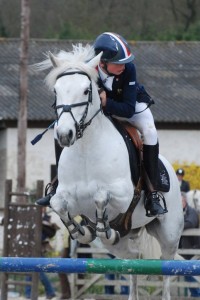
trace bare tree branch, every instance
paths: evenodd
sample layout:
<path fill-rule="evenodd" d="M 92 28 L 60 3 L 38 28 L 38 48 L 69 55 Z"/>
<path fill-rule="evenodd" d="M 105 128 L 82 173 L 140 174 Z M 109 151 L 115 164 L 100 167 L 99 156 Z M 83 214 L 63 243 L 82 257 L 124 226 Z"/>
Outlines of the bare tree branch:
<path fill-rule="evenodd" d="M 192 23 L 195 21 L 196 17 L 196 0 L 187 0 L 186 3 L 187 7 L 189 11 L 186 17 L 186 22 L 184 30 L 187 31 Z"/>
<path fill-rule="evenodd" d="M 170 0 L 171 7 L 172 11 L 172 13 L 176 22 L 178 21 L 178 15 L 176 9 L 176 8 L 174 0 Z"/>

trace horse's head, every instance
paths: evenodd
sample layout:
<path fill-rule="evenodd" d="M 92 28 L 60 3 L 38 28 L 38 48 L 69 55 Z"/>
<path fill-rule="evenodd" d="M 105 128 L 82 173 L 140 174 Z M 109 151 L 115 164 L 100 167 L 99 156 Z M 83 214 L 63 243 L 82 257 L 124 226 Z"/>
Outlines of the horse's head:
<path fill-rule="evenodd" d="M 53 67 L 53 69 L 46 78 L 46 81 L 49 87 L 54 89 L 56 101 L 54 106 L 57 117 L 57 122 L 55 126 L 55 131 L 59 142 L 62 147 L 71 146 L 78 138 L 82 137 L 84 129 L 90 124 L 92 119 L 97 115 L 100 110 L 100 101 L 96 82 L 98 75 L 96 68 L 100 60 L 101 54 L 95 57 L 93 48 L 90 46 L 83 47 L 80 45 L 74 47 L 74 51 L 69 53 L 62 51 L 56 56 L 50 53 L 49 54 L 49 61 Z"/>

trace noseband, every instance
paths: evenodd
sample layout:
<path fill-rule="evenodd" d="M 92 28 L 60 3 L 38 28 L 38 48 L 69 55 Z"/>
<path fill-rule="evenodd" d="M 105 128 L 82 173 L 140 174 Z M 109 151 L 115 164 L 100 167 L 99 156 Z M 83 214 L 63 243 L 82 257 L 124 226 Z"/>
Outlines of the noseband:
<path fill-rule="evenodd" d="M 56 98 L 55 103 L 53 106 L 55 110 L 57 118 L 57 123 L 63 113 L 70 113 L 75 123 L 76 133 L 76 138 L 78 139 L 82 137 L 83 135 L 83 133 L 87 126 L 91 124 L 91 122 L 96 115 L 101 111 L 101 107 L 100 107 L 90 120 L 86 123 L 84 123 L 87 116 L 89 104 L 93 103 L 92 102 L 92 83 L 91 79 L 87 73 L 80 71 L 75 71 L 71 72 L 63 73 L 57 76 L 56 80 L 64 76 L 75 75 L 73 74 L 78 74 L 82 75 L 87 76 L 90 81 L 90 85 L 88 91 L 88 101 L 76 103 L 77 104 L 63 105 L 65 104 L 57 105 L 56 104 L 57 100 Z M 80 106 L 82 106 L 84 105 L 86 106 L 82 117 L 78 123 L 74 116 L 72 110 L 72 108 Z M 62 110 L 59 116 L 57 110 L 59 109 L 62 108 Z"/>

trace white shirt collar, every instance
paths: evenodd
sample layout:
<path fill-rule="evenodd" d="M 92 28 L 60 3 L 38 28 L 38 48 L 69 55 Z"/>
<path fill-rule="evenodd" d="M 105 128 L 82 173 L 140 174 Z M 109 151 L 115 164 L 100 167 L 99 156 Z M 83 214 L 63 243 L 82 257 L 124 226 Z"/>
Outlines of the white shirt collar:
<path fill-rule="evenodd" d="M 110 76 L 104 72 L 103 71 L 100 67 L 99 65 L 98 68 L 99 74 L 103 84 L 107 89 L 111 91 L 112 90 L 112 86 L 114 78 L 114 76 Z"/>

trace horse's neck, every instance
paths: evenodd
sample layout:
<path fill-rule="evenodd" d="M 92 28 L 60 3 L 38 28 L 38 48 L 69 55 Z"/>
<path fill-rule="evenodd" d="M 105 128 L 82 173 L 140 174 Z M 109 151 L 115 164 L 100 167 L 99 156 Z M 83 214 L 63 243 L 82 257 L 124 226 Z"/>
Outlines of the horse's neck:
<path fill-rule="evenodd" d="M 91 124 L 88 127 L 88 131 L 86 128 L 86 136 L 87 134 L 89 135 L 91 139 L 97 140 L 98 139 L 105 138 L 108 136 L 110 136 L 111 141 L 112 139 L 112 132 L 115 132 L 116 130 L 110 120 L 101 112 L 93 119 L 93 120 Z"/>
<path fill-rule="evenodd" d="M 87 122 L 92 119 L 91 123 L 85 130 L 82 138 L 77 142 L 79 142 L 77 146 L 82 148 L 86 152 L 90 153 L 95 150 L 96 155 L 103 155 L 102 151 L 106 153 L 109 152 L 111 145 L 117 150 L 119 148 L 124 146 L 118 144 L 121 144 L 120 135 L 112 123 L 102 112 L 98 112 L 100 108 L 100 103 L 101 103 L 98 91 L 94 82 L 93 84 L 93 102 L 90 106 L 88 115 L 85 121 Z M 77 148 L 77 151 L 81 150 Z"/>
<path fill-rule="evenodd" d="M 93 84 L 93 88 L 94 94 L 93 93 L 94 100 L 94 104 L 91 105 L 91 110 L 90 114 L 87 119 L 86 117 L 86 122 L 88 122 L 92 117 L 92 122 L 88 127 L 85 132 L 84 135 L 88 135 L 95 141 L 101 136 L 105 136 L 105 137 L 110 133 L 108 132 L 116 131 L 109 119 L 100 111 L 101 112 L 98 112 L 100 108 L 100 103 L 101 103 L 99 95 L 97 90 Z M 93 119 L 93 116 L 97 113 L 97 114 Z"/>
<path fill-rule="evenodd" d="M 100 112 L 92 121 L 92 122 L 85 130 L 82 137 L 73 146 L 73 151 L 74 151 L 79 155 L 80 153 L 84 153 L 86 157 L 95 157 L 99 159 L 97 160 L 101 160 L 104 155 L 109 156 L 110 147 L 115 147 L 115 149 L 119 149 L 118 141 L 118 137 L 117 135 L 118 133 L 108 118 L 106 117 Z M 115 156 L 114 152 L 112 156 Z"/>

